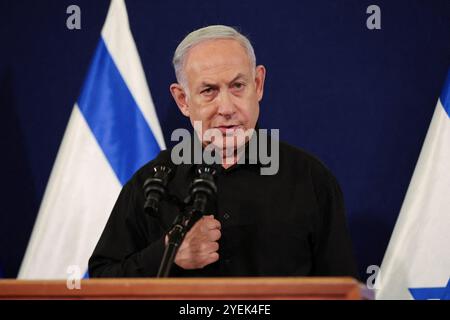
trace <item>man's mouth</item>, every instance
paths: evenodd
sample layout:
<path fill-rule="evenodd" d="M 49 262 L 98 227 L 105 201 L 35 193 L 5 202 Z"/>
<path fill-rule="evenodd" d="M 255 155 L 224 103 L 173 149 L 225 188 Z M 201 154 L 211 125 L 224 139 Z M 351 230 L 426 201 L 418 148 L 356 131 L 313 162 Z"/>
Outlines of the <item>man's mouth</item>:
<path fill-rule="evenodd" d="M 222 125 L 215 127 L 215 128 L 220 130 L 222 134 L 233 134 L 236 130 L 241 129 L 242 129 L 242 126 L 240 125 Z"/>

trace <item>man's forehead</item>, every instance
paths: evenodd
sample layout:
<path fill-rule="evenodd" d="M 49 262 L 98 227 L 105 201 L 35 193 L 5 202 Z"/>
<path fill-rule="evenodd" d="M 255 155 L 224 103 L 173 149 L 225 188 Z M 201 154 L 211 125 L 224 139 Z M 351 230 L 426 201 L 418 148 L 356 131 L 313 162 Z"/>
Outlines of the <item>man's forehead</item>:
<path fill-rule="evenodd" d="M 213 77 L 220 74 L 235 77 L 239 73 L 245 75 L 251 68 L 251 63 L 246 51 L 237 41 L 229 39 L 222 39 L 218 40 L 207 41 L 199 44 L 189 50 L 185 66 L 185 71 L 188 76 L 201 77 Z"/>

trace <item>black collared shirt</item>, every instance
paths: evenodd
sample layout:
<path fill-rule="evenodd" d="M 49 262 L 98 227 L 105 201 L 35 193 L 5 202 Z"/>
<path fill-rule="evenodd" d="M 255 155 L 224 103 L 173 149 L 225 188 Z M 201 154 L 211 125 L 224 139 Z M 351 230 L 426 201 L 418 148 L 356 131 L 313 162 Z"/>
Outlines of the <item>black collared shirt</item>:
<path fill-rule="evenodd" d="M 201 269 L 186 270 L 174 265 L 170 276 L 351 276 L 357 278 L 357 273 L 346 223 L 342 193 L 335 178 L 319 160 L 298 148 L 279 142 L 280 159 L 278 173 L 274 175 L 260 175 L 261 164 L 237 164 L 227 169 L 218 170 L 216 183 L 218 188 L 217 199 L 211 212 L 222 226 L 218 261 Z M 154 165 L 169 157 L 170 150 L 161 152 L 157 158 L 143 166 L 122 189 L 99 241 L 89 261 L 89 277 L 155 277 L 163 255 L 165 234 L 179 212 L 176 206 L 163 201 L 156 217 L 144 212 L 144 201 L 143 185 L 145 180 L 151 176 Z M 175 167 L 176 171 L 168 186 L 169 192 L 182 199 L 188 195 L 190 184 L 195 176 L 195 165 L 182 164 Z"/>

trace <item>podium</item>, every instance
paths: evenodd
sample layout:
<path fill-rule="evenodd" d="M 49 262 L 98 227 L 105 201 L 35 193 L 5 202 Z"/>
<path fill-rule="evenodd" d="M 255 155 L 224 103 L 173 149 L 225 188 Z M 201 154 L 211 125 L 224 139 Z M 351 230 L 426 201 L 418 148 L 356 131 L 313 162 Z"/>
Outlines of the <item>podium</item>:
<path fill-rule="evenodd" d="M 336 277 L 330 278 L 300 277 L 258 278 L 168 278 L 164 279 L 148 278 L 95 279 L 81 280 L 79 289 L 73 287 L 73 282 L 68 283 L 63 280 L 0 280 L 0 299 L 134 299 L 195 300 L 257 300 L 330 299 L 359 300 L 364 299 L 369 300 L 374 298 L 372 292 L 353 278 Z"/>

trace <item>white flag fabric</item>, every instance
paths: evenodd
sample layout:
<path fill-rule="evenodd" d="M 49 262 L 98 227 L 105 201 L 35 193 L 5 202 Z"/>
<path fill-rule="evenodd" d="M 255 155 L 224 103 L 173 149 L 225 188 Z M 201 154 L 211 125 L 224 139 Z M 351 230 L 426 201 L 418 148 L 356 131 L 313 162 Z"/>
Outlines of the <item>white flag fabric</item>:
<path fill-rule="evenodd" d="M 131 33 L 125 4 L 123 0 L 112 0 L 96 51 L 90 66 L 79 98 L 74 107 L 52 170 L 36 221 L 18 277 L 24 279 L 68 279 L 68 272 L 79 269 L 83 275 L 87 270 L 89 258 L 99 238 L 122 187 L 137 169 L 155 157 L 165 146 L 163 137 L 134 40 Z"/>
<path fill-rule="evenodd" d="M 450 150 L 450 72 L 437 105 L 409 187 L 380 269 L 376 283 L 377 292 L 376 299 L 450 299 Z"/>

